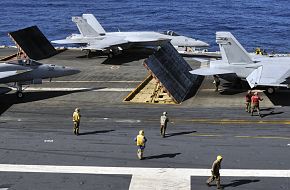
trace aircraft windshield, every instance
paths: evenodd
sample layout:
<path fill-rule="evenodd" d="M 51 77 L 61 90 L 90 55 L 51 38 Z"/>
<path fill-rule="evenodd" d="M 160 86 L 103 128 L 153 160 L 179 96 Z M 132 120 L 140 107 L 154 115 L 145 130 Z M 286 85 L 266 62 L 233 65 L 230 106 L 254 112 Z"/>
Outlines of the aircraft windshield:
<path fill-rule="evenodd" d="M 173 36 L 180 36 L 180 35 L 173 31 L 170 30 L 168 31 L 163 32 L 163 34 Z"/>

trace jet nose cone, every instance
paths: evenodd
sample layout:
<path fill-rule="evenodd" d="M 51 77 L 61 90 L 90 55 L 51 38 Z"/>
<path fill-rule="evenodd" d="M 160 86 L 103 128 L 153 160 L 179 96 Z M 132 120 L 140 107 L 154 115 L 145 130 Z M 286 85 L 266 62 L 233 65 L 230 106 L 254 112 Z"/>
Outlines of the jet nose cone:
<path fill-rule="evenodd" d="M 67 75 L 72 75 L 80 73 L 81 71 L 77 69 L 73 68 L 68 68 L 68 72 L 69 74 Z"/>
<path fill-rule="evenodd" d="M 198 40 L 196 41 L 197 45 L 197 46 L 202 47 L 209 47 L 209 44 L 205 42 Z"/>
<path fill-rule="evenodd" d="M 68 67 L 64 67 L 63 65 L 62 70 L 64 75 L 72 75 L 77 74 L 81 72 L 79 69 Z"/>

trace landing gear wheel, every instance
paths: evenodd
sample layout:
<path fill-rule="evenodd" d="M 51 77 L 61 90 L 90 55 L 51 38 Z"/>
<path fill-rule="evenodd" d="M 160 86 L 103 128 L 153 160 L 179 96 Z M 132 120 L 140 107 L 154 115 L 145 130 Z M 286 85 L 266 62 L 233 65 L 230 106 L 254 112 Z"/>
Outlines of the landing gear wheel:
<path fill-rule="evenodd" d="M 114 56 L 114 55 L 111 51 L 108 55 L 108 56 L 111 60 Z"/>
<path fill-rule="evenodd" d="M 271 87 L 270 87 L 266 89 L 267 93 L 272 94 L 276 93 L 275 92 L 275 88 Z"/>
<path fill-rule="evenodd" d="M 16 94 L 18 98 L 23 98 L 23 93 L 21 92 L 17 92 Z"/>

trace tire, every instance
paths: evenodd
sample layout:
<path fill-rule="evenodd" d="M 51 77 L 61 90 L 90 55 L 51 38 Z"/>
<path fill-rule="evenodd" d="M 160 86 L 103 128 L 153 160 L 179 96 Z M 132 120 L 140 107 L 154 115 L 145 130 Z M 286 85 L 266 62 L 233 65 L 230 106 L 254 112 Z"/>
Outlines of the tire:
<path fill-rule="evenodd" d="M 267 93 L 270 94 L 274 94 L 275 92 L 275 88 L 274 87 L 270 87 L 266 89 Z"/>
<path fill-rule="evenodd" d="M 23 93 L 21 92 L 17 92 L 16 94 L 18 98 L 23 98 Z"/>

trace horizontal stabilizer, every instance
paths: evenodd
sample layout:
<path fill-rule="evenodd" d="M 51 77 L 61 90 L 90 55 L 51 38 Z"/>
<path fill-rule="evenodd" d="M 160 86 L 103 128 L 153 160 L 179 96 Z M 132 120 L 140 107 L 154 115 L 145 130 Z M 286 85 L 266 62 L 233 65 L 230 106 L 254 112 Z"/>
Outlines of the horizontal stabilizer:
<path fill-rule="evenodd" d="M 233 73 L 232 71 L 223 69 L 212 68 L 204 67 L 205 68 L 201 68 L 194 70 L 190 71 L 191 74 L 201 75 L 203 76 L 214 75 L 225 74 L 229 74 Z"/>

